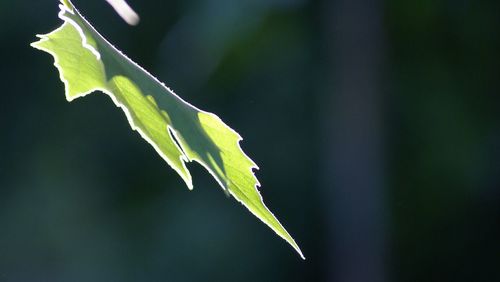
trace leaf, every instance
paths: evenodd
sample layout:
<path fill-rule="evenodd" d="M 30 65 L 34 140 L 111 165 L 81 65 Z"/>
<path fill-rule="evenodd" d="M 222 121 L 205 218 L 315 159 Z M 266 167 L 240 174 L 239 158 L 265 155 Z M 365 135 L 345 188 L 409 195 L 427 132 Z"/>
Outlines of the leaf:
<path fill-rule="evenodd" d="M 231 195 L 285 240 L 304 258 L 297 244 L 265 205 L 257 188 L 260 184 L 252 171 L 259 168 L 241 149 L 239 143 L 242 139 L 239 134 L 226 125 L 214 114 L 200 110 L 184 101 L 171 90 L 119 51 L 97 32 L 81 15 L 69 0 L 61 0 L 59 18 L 64 21 L 63 25 L 47 35 L 37 35 L 41 39 L 30 46 L 51 54 L 54 58 L 56 67 L 65 86 L 66 99 L 70 101 L 99 90 L 108 95 L 116 105 L 123 110 L 133 130 L 137 131 L 178 174 L 183 178 L 189 189 L 193 189 L 191 176 L 185 162 L 196 161 L 208 170 L 226 193 Z"/>

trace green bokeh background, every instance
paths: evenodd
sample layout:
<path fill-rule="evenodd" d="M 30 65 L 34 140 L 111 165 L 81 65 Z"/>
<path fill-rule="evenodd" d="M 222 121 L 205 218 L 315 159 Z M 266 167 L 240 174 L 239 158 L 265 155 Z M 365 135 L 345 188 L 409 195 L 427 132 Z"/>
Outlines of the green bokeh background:
<path fill-rule="evenodd" d="M 105 95 L 97 93 L 67 104 L 63 88 L 50 56 L 28 47 L 38 33 L 47 33 L 60 25 L 56 0 L 24 1 L 0 0 L 1 76 L 2 86 L 0 109 L 0 281 L 444 281 L 500 281 L 500 11 L 500 1 L 442 1 L 252 0 L 128 1 L 143 18 L 138 27 L 128 27 L 103 0 L 74 1 L 84 15 L 114 44 L 195 106 L 216 113 L 245 138 L 241 146 L 261 168 L 258 174 L 264 199 L 300 245 L 308 260 L 302 261 L 289 246 L 233 199 L 227 199 L 216 183 L 199 165 L 191 164 L 195 190 L 189 192 L 180 178 L 136 133 L 131 131 L 123 115 Z M 364 39 L 348 49 L 354 37 Z M 366 86 L 370 93 L 352 91 Z"/>

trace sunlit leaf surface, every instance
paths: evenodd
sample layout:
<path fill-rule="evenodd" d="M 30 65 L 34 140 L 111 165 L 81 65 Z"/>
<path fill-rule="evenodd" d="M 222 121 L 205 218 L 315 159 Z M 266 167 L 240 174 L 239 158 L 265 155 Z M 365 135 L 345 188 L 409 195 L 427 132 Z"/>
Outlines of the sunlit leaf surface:
<path fill-rule="evenodd" d="M 171 90 L 120 52 L 98 33 L 81 15 L 69 0 L 61 0 L 59 17 L 64 21 L 63 25 L 51 33 L 39 36 L 40 40 L 32 44 L 33 47 L 45 51 L 53 56 L 62 81 L 65 85 L 66 99 L 70 101 L 97 91 L 107 94 L 117 106 L 123 110 L 132 128 L 137 131 L 182 178 L 190 189 L 192 189 L 192 178 L 186 166 L 187 162 L 195 161 L 204 166 L 226 192 L 234 197 L 292 246 L 303 257 L 302 253 L 293 239 L 264 204 L 257 188 L 259 184 L 253 172 L 258 167 L 240 148 L 239 143 L 242 139 L 237 133 L 221 121 L 216 115 L 200 110 L 184 101 Z"/>

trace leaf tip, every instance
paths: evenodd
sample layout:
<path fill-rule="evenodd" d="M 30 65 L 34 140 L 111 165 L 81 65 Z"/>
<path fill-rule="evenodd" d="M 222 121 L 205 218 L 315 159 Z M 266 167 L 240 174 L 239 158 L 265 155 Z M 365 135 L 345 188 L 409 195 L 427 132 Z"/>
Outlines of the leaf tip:
<path fill-rule="evenodd" d="M 41 46 L 40 45 L 43 41 L 47 40 L 47 37 L 45 35 L 38 34 L 37 33 L 36 38 L 40 39 L 34 42 L 31 42 L 29 45 L 33 48 L 41 50 Z"/>
<path fill-rule="evenodd" d="M 192 181 L 186 181 L 186 184 L 189 190 L 192 191 L 194 188 Z"/>
<path fill-rule="evenodd" d="M 294 245 L 293 243 L 292 246 L 296 251 L 298 253 L 302 260 L 306 260 L 306 258 L 297 244 L 294 241 Z"/>

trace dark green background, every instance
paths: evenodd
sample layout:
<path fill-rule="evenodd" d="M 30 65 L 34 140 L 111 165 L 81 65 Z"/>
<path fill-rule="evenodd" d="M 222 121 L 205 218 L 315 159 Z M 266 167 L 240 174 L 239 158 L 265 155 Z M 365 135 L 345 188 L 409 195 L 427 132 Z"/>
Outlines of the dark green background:
<path fill-rule="evenodd" d="M 241 146 L 262 169 L 257 173 L 264 199 L 300 245 L 308 260 L 302 261 L 289 246 L 233 199 L 227 199 L 216 183 L 199 165 L 191 164 L 195 189 L 190 193 L 181 180 L 137 133 L 131 131 L 122 112 L 101 92 L 68 104 L 51 57 L 29 47 L 37 33 L 47 33 L 59 26 L 56 0 L 22 1 L 0 0 L 0 79 L 2 83 L 0 111 L 0 281 L 428 281 L 500 281 L 500 18 L 500 1 L 486 1 L 251 0 L 129 1 L 143 19 L 138 27 L 128 27 L 103 0 L 73 1 L 103 35 L 196 107 L 216 113 L 245 138 Z"/>

